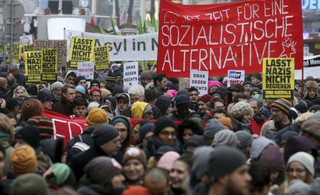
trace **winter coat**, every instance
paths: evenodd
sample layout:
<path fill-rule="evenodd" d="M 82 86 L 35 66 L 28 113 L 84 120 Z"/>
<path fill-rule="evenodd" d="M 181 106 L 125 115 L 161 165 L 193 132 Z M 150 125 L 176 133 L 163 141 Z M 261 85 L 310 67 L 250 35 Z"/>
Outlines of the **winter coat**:
<path fill-rule="evenodd" d="M 9 143 L 9 135 L 6 134 L 2 132 L 0 132 L 0 142 L 3 147 L 5 150 L 6 155 L 5 156 L 5 162 L 2 174 L 1 173 L 1 177 L 5 176 L 11 169 L 11 155 L 14 150 L 14 149 Z"/>
<path fill-rule="evenodd" d="M 73 103 L 67 101 L 63 96 L 62 94 L 60 101 L 54 104 L 53 105 L 52 110 L 61 114 L 68 116 L 73 115 Z"/>
<path fill-rule="evenodd" d="M 162 95 L 158 97 L 156 102 L 155 105 L 158 109 L 159 107 L 160 113 L 161 111 L 162 116 L 165 116 L 167 110 L 172 103 L 172 100 L 165 96 L 162 96 Z"/>
<path fill-rule="evenodd" d="M 156 135 L 152 135 L 149 139 L 148 141 L 147 148 L 147 153 L 148 157 L 154 156 L 155 152 L 162 146 L 163 146 L 167 145 L 161 141 Z M 175 148 L 176 152 L 178 152 L 180 155 L 183 151 L 183 148 L 181 144 L 180 144 L 178 140 L 176 140 L 172 145 L 168 145 L 170 146 L 174 148 Z"/>

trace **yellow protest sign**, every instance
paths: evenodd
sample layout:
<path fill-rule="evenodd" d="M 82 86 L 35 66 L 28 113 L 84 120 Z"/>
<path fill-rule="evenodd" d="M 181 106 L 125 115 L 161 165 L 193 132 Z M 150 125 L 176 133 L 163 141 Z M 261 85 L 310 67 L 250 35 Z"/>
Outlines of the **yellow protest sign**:
<path fill-rule="evenodd" d="M 284 98 L 288 100 L 293 100 L 294 81 L 294 77 L 295 59 L 293 58 L 264 58 L 263 61 L 263 97 L 264 101 L 273 101 L 279 98 Z"/>
<path fill-rule="evenodd" d="M 94 50 L 94 57 L 95 69 L 98 70 L 103 70 L 107 68 L 109 68 L 110 60 L 109 50 L 109 46 L 107 45 L 103 46 L 95 47 Z"/>
<path fill-rule="evenodd" d="M 13 54 L 12 58 L 14 62 L 15 61 L 17 63 L 21 62 L 20 61 L 21 52 L 21 48 L 22 48 L 20 43 L 18 42 L 14 42 L 13 45 L 12 56 Z M 6 48 L 6 50 L 9 54 L 10 52 L 10 45 L 7 45 Z"/>
<path fill-rule="evenodd" d="M 58 58 L 58 53 L 57 49 L 42 49 L 41 52 L 42 56 L 42 60 L 41 77 L 41 81 L 55 81 L 57 80 L 57 76 Z"/>
<path fill-rule="evenodd" d="M 25 57 L 24 55 L 25 61 L 25 72 L 27 79 L 27 83 L 40 83 L 41 77 L 41 68 L 42 64 L 41 51 L 32 51 L 30 52 L 25 52 Z"/>
<path fill-rule="evenodd" d="M 27 45 L 23 45 L 23 53 L 31 51 L 34 51 L 34 45 L 32 44 L 25 44 Z"/>
<path fill-rule="evenodd" d="M 77 62 L 93 62 L 94 52 L 95 39 L 90 38 L 86 38 L 72 37 L 71 47 L 70 52 L 69 60 L 70 64 L 70 69 L 77 69 Z"/>

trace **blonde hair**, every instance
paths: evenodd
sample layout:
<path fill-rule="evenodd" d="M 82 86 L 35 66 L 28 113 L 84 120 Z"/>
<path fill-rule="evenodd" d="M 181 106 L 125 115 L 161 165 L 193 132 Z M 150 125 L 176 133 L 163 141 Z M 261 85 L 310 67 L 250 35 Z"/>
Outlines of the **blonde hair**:
<path fill-rule="evenodd" d="M 5 114 L 1 113 L 0 114 L 0 131 L 8 135 L 9 135 L 9 142 L 11 143 L 13 140 L 14 136 L 13 132 L 13 128 L 11 124 L 10 123 L 9 119 Z"/>
<path fill-rule="evenodd" d="M 27 92 L 26 88 L 22 86 L 19 86 L 17 87 L 13 90 L 13 97 L 16 97 L 16 95 L 15 95 L 17 91 L 22 89 L 24 92 L 22 93 Z"/>

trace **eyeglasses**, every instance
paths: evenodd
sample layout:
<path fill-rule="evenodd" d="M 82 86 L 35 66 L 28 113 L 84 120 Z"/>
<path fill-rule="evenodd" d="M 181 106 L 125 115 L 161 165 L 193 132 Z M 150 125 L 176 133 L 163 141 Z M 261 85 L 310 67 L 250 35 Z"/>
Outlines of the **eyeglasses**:
<path fill-rule="evenodd" d="M 198 96 L 198 94 L 189 94 L 189 96 Z"/>
<path fill-rule="evenodd" d="M 173 138 L 174 137 L 176 136 L 176 132 L 173 132 L 161 131 L 160 134 L 166 137 L 168 137 L 170 134 Z"/>
<path fill-rule="evenodd" d="M 290 174 L 293 174 L 291 173 L 296 172 L 297 174 L 301 174 L 307 170 L 303 169 L 289 169 L 286 171 Z"/>

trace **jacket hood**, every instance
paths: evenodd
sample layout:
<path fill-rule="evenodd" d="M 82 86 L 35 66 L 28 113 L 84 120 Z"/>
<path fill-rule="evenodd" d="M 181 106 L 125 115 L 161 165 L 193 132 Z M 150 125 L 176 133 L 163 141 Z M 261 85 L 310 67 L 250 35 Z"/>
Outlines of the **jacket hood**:
<path fill-rule="evenodd" d="M 155 105 L 157 107 L 160 109 L 162 115 L 164 116 L 167 110 L 172 103 L 172 101 L 167 97 L 162 95 L 158 97 Z"/>

